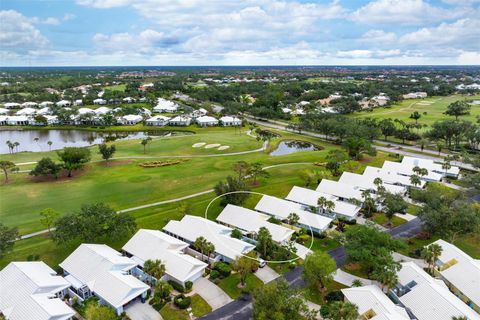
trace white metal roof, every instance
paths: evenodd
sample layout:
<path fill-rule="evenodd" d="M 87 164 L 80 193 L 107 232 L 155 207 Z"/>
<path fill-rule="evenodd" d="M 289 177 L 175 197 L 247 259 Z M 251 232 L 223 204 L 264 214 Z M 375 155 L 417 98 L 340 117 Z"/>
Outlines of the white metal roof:
<path fill-rule="evenodd" d="M 192 243 L 199 237 L 202 236 L 215 246 L 215 252 L 233 260 L 241 254 L 245 254 L 254 249 L 253 245 L 238 239 L 230 237 L 232 229 L 204 218 L 188 215 L 186 215 L 179 221 L 172 220 L 162 229 L 170 233 L 178 236 Z"/>
<path fill-rule="evenodd" d="M 358 200 L 363 201 L 362 196 L 362 191 L 356 186 L 335 181 L 326 179 L 322 179 L 322 180 L 316 189 L 316 191 L 323 193 L 329 194 L 340 198 L 349 199 L 353 198 Z"/>
<path fill-rule="evenodd" d="M 157 115 L 155 116 L 154 116 L 148 119 L 147 122 L 156 121 L 166 121 L 171 120 L 169 119 L 171 118 L 160 115 Z"/>
<path fill-rule="evenodd" d="M 452 244 L 440 239 L 434 242 L 442 247 L 442 253 L 438 260 L 442 264 L 449 263 L 449 267 L 442 268 L 440 272 L 443 277 L 477 305 L 480 305 L 480 261 L 474 259 Z"/>
<path fill-rule="evenodd" d="M 80 282 L 89 287 L 95 293 L 114 307 L 118 308 L 144 292 L 148 290 L 148 286 L 131 275 L 125 273 L 138 265 L 135 261 L 122 255 L 117 251 L 103 244 L 82 244 L 60 264 L 60 267 Z"/>
<path fill-rule="evenodd" d="M 262 226 L 269 230 L 273 240 L 280 243 L 289 239 L 294 232 L 295 231 L 280 225 L 274 224 L 267 221 L 270 217 L 270 216 L 248 209 L 234 205 L 228 204 L 223 210 L 217 218 L 218 221 L 238 228 L 249 233 L 257 233 Z"/>
<path fill-rule="evenodd" d="M 157 105 L 152 109 L 155 111 L 175 111 L 180 107 L 175 102 L 167 100 L 162 98 L 158 98 L 157 101 Z"/>
<path fill-rule="evenodd" d="M 36 109 L 31 108 L 27 107 L 25 108 L 24 108 L 16 112 L 16 115 L 20 116 L 23 115 L 32 115 L 36 113 Z"/>
<path fill-rule="evenodd" d="M 197 123 L 218 123 L 218 120 L 216 118 L 209 116 L 201 116 L 196 119 Z"/>
<path fill-rule="evenodd" d="M 398 298 L 419 320 L 450 320 L 454 316 L 465 316 L 470 320 L 480 320 L 480 315 L 476 313 L 462 301 L 453 294 L 442 281 L 433 278 L 413 262 L 402 263 L 402 268 L 398 273 L 399 283 L 403 285 L 410 284 L 411 291 Z"/>
<path fill-rule="evenodd" d="M 4 108 L 0 108 L 0 114 L 6 114 L 10 111 L 8 109 Z"/>
<path fill-rule="evenodd" d="M 436 163 L 433 160 L 429 159 L 418 158 L 406 156 L 403 158 L 401 163 L 404 164 L 415 167 L 416 166 L 420 167 L 421 168 L 425 168 L 430 171 L 434 171 L 443 174 L 445 173 L 445 169 L 442 168 L 442 164 Z M 449 174 L 458 175 L 460 170 L 459 167 L 455 166 L 451 166 L 446 172 Z"/>
<path fill-rule="evenodd" d="M 375 176 L 369 176 L 361 175 L 349 172 L 343 172 L 343 173 L 338 182 L 355 186 L 358 186 L 362 190 L 377 190 L 377 186 L 374 183 Z M 389 184 L 382 184 L 386 191 L 393 193 L 405 193 L 406 191 L 405 187 Z"/>
<path fill-rule="evenodd" d="M 332 219 L 318 214 L 316 214 L 303 210 L 301 205 L 290 201 L 270 196 L 265 195 L 261 199 L 256 205 L 255 210 L 277 217 L 281 219 L 287 219 L 290 213 L 296 213 L 299 217 L 299 223 L 320 230 L 325 230 L 329 225 Z"/>
<path fill-rule="evenodd" d="M 150 259 L 153 260 L 160 259 L 165 266 L 166 274 L 182 282 L 187 281 L 193 275 L 205 269 L 207 264 L 196 259 L 182 252 L 190 245 L 182 241 L 164 233 L 158 230 L 141 229 L 121 248 L 125 251 L 131 254 L 138 259 L 134 259 L 142 266 L 145 261 Z"/>
<path fill-rule="evenodd" d="M 352 217 L 356 216 L 360 209 L 360 207 L 345 201 L 341 201 L 336 197 L 332 195 L 328 194 L 305 188 L 294 186 L 289 193 L 286 198 L 287 200 L 303 204 L 307 206 L 317 206 L 318 200 L 320 197 L 324 197 L 328 200 L 333 201 L 335 205 L 333 212 L 346 216 Z"/>
<path fill-rule="evenodd" d="M 239 118 L 231 116 L 224 116 L 220 118 L 220 121 L 223 122 L 227 123 L 234 122 L 241 122 L 241 120 Z"/>
<path fill-rule="evenodd" d="M 170 118 L 170 122 L 187 122 L 192 120 L 192 118 L 188 116 L 187 116 L 180 115 L 175 117 L 171 119 Z"/>
<path fill-rule="evenodd" d="M 82 108 L 80 108 L 79 107 L 78 112 L 80 115 L 85 114 L 95 114 L 95 111 L 93 109 L 84 107 Z"/>
<path fill-rule="evenodd" d="M 372 179 L 378 178 L 382 179 L 383 183 L 388 184 L 399 184 L 405 186 L 413 186 L 410 180 L 410 177 L 403 175 L 398 174 L 396 171 L 388 171 L 390 170 L 375 167 L 367 166 L 364 171 L 363 176 L 368 177 Z M 419 187 L 423 187 L 426 182 L 421 179 Z"/>
<path fill-rule="evenodd" d="M 416 166 L 409 164 L 389 161 L 385 161 L 382 167 L 382 169 L 393 172 L 396 172 L 400 174 L 410 176 L 414 174 L 417 174 L 412 169 Z M 439 181 L 442 179 L 443 175 L 439 173 L 429 170 L 428 169 L 428 174 L 420 179 L 427 179 L 433 181 Z"/>
<path fill-rule="evenodd" d="M 354 287 L 341 290 L 348 301 L 358 306 L 358 313 L 361 315 L 372 309 L 376 316 L 385 316 L 386 319 L 396 319 L 401 319 L 408 320 L 410 319 L 405 309 L 396 305 L 375 285 L 367 285 L 369 286 Z"/>
<path fill-rule="evenodd" d="M 122 117 L 123 120 L 128 121 L 141 121 L 143 119 L 142 116 L 138 115 L 134 115 L 128 114 L 130 115 L 126 115 Z"/>
<path fill-rule="evenodd" d="M 113 110 L 107 107 L 100 107 L 94 110 L 93 111 L 98 115 L 103 115 L 108 113 L 112 111 Z"/>
<path fill-rule="evenodd" d="M 69 287 L 69 283 L 60 276 L 57 276 L 54 270 L 41 261 L 35 262 L 12 262 L 0 271 L 0 312 L 4 314 L 8 320 L 62 320 L 69 319 L 76 313 L 62 301 L 53 295 Z"/>

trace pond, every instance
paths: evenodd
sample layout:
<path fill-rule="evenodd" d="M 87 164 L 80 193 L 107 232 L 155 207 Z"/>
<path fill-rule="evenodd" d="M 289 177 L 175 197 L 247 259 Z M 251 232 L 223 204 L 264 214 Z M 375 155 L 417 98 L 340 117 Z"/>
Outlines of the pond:
<path fill-rule="evenodd" d="M 79 130 L 0 130 L 0 154 L 9 154 L 9 148 L 5 142 L 10 141 L 13 143 L 18 142 L 19 144 L 15 151 L 43 152 L 51 150 L 58 150 L 67 147 L 83 147 L 101 143 L 105 141 L 109 141 L 135 139 L 141 139 L 150 136 L 159 136 L 185 134 L 189 134 L 188 132 L 174 131 L 160 131 L 138 132 L 102 132 Z"/>
<path fill-rule="evenodd" d="M 317 151 L 322 149 L 322 148 L 305 141 L 281 141 L 276 149 L 270 153 L 271 156 L 275 156 L 291 154 L 293 153 L 305 151 Z"/>

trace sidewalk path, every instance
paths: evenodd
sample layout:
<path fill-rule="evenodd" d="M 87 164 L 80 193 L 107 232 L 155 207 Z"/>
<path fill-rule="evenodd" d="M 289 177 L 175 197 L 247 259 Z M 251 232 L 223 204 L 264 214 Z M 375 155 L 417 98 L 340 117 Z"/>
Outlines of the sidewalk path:
<path fill-rule="evenodd" d="M 400 262 L 413 262 L 422 268 L 426 268 L 427 266 L 427 265 L 424 260 L 412 258 L 401 254 L 397 252 L 394 252 L 392 255 L 395 261 Z"/>
<path fill-rule="evenodd" d="M 417 218 L 416 216 L 408 213 L 402 214 L 396 213 L 395 216 L 396 216 L 407 221 L 409 221 L 413 220 Z"/>

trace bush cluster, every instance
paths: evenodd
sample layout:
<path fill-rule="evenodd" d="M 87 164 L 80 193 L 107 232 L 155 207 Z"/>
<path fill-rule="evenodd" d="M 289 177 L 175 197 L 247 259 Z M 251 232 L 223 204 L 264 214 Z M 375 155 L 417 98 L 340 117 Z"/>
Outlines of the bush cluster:
<path fill-rule="evenodd" d="M 174 300 L 174 304 L 179 308 L 181 309 L 185 309 L 189 307 L 191 303 L 191 298 L 182 294 L 175 296 Z"/>

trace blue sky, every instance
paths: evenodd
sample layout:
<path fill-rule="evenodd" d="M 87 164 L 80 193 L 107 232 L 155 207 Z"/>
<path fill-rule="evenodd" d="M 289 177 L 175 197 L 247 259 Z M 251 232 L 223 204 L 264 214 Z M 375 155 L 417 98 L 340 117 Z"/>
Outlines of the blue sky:
<path fill-rule="evenodd" d="M 0 0 L 0 66 L 122 65 L 345 65 L 394 64 L 398 65 L 419 64 L 480 64 L 480 0 L 325 0 L 177 0 Z"/>

